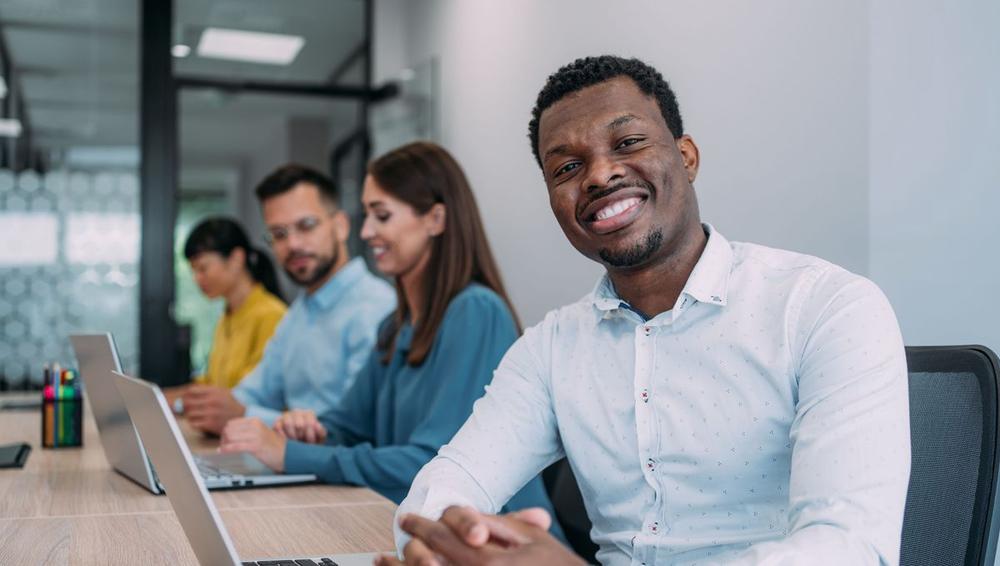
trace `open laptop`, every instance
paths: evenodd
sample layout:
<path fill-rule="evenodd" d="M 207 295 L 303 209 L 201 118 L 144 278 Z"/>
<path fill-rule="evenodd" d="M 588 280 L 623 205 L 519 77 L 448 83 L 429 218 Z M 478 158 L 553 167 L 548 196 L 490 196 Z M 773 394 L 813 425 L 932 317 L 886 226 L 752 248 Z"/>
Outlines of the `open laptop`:
<path fill-rule="evenodd" d="M 111 333 L 88 335 L 72 335 L 70 339 L 76 355 L 84 390 L 90 402 L 103 448 L 110 465 L 118 472 L 156 494 L 164 492 L 120 394 L 114 384 L 112 372 L 122 372 L 119 356 Z M 305 474 L 293 475 L 277 474 L 249 453 L 200 455 L 194 457 L 208 489 L 225 489 L 315 482 L 317 476 Z"/>
<path fill-rule="evenodd" d="M 161 391 L 155 385 L 114 372 L 114 382 L 142 439 L 149 448 L 153 463 L 158 469 L 172 507 L 199 562 L 203 565 L 256 565 L 256 561 L 241 562 L 236 553 L 233 544 L 209 495 L 201 475 Z M 322 557 L 259 560 L 259 565 L 271 564 L 309 566 L 370 566 L 376 554 L 367 553 Z"/>

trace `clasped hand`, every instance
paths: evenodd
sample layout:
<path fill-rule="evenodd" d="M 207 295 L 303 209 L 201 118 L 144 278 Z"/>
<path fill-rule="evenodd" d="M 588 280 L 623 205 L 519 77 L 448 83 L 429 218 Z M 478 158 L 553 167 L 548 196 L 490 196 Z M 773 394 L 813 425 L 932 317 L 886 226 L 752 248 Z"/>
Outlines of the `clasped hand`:
<path fill-rule="evenodd" d="M 461 565 L 502 565 L 513 564 L 533 566 L 577 566 L 585 563 L 547 532 L 552 520 L 547 512 L 540 508 L 527 509 L 501 516 L 483 514 L 469 507 L 452 506 L 446 509 L 440 520 L 434 521 L 415 515 L 405 515 L 400 522 L 400 527 L 414 538 L 404 547 L 404 557 L 402 563 L 394 556 L 380 556 L 375 561 L 375 566 L 398 566 L 402 564 L 424 566 Z"/>

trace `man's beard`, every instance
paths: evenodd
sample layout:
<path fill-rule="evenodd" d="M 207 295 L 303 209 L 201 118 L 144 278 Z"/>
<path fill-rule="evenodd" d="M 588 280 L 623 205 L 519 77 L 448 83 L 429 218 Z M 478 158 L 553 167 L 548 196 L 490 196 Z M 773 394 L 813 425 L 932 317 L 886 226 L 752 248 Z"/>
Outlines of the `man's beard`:
<path fill-rule="evenodd" d="M 316 268 L 311 272 L 302 277 L 287 268 L 283 266 L 286 273 L 289 277 L 299 285 L 303 287 L 310 287 L 321 281 L 328 276 L 337 262 L 339 255 L 339 250 L 336 245 L 330 257 L 325 258 L 312 254 L 307 254 L 316 258 L 318 262 Z M 290 256 L 287 261 L 290 261 L 300 256 Z"/>
<path fill-rule="evenodd" d="M 663 235 L 661 229 L 657 228 L 649 232 L 644 239 L 623 250 L 614 251 L 607 248 L 599 250 L 599 256 L 608 266 L 616 268 L 627 268 L 639 266 L 648 261 L 661 247 L 663 242 Z"/>

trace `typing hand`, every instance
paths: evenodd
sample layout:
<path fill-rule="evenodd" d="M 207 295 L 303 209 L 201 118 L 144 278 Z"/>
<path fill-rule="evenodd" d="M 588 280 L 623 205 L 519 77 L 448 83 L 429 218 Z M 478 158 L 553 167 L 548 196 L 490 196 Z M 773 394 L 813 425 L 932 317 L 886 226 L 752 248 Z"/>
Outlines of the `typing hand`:
<path fill-rule="evenodd" d="M 182 406 L 182 400 L 180 404 L 177 401 L 181 400 L 186 392 L 190 387 L 190 385 L 183 385 L 161 389 L 167 401 L 168 406 L 176 413 L 180 414 L 184 412 L 177 409 Z"/>
<path fill-rule="evenodd" d="M 229 421 L 226 425 L 223 432 L 219 451 L 227 453 L 236 452 L 249 452 L 274 471 L 283 473 L 285 451 L 287 442 L 285 438 L 269 428 L 258 418 L 239 418 Z"/>
<path fill-rule="evenodd" d="M 483 565 L 522 564 L 530 566 L 575 566 L 583 564 L 582 560 L 546 532 L 552 520 L 546 512 L 538 507 L 502 516 L 486 515 L 467 507 L 449 507 L 437 522 L 414 515 L 405 515 L 399 526 L 414 538 L 404 547 L 404 559 L 402 563 L 393 556 L 380 556 L 375 561 L 376 566 L 421 565 L 453 564 L 462 566 L 471 565 Z"/>
<path fill-rule="evenodd" d="M 228 420 L 243 416 L 246 408 L 234 398 L 230 390 L 220 387 L 201 384 L 193 384 L 185 390 L 182 397 L 185 415 L 190 424 L 199 430 L 220 435 Z"/>
<path fill-rule="evenodd" d="M 294 409 L 284 413 L 275 421 L 274 430 L 279 434 L 287 438 L 313 444 L 321 444 L 326 440 L 327 432 L 323 425 L 319 422 L 314 412 L 310 410 L 300 409 Z"/>

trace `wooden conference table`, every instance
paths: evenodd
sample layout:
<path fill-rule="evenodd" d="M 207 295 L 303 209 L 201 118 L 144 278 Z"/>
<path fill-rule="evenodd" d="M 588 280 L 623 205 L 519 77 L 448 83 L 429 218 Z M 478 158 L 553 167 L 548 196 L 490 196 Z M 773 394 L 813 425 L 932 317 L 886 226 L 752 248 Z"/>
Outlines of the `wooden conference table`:
<path fill-rule="evenodd" d="M 166 496 L 156 496 L 112 470 L 108 465 L 88 405 L 85 415 L 83 448 L 42 449 L 40 445 L 40 410 L 0 410 L 0 445 L 20 441 L 32 443 L 32 453 L 23 469 L 0 469 L 0 564 L 64 565 L 107 564 L 190 565 L 198 564 Z M 241 559 L 283 558 L 380 551 L 393 549 L 391 525 L 395 504 L 367 488 L 311 485 L 301 486 L 218 491 L 211 493 Z M 217 442 L 203 437 L 180 422 L 194 453 L 213 450 Z"/>

